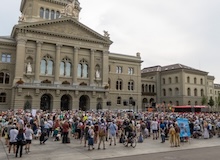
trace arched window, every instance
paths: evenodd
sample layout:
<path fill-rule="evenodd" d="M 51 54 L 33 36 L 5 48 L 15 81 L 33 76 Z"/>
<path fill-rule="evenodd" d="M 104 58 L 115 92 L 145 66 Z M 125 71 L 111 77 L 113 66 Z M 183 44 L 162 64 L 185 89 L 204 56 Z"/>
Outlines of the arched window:
<path fill-rule="evenodd" d="M 187 77 L 187 83 L 190 83 L 190 77 Z"/>
<path fill-rule="evenodd" d="M 66 76 L 70 77 L 71 73 L 71 66 L 70 59 L 68 57 L 64 57 L 66 58 L 63 58 L 60 64 L 60 75 L 62 76 Z"/>
<path fill-rule="evenodd" d="M 7 72 L 0 72 L 0 84 L 9 84 L 10 80 L 10 74 Z"/>
<path fill-rule="evenodd" d="M 84 78 L 88 78 L 88 68 L 87 61 L 84 59 L 82 59 L 78 65 L 78 74 L 77 72 L 78 77 Z"/>
<path fill-rule="evenodd" d="M 40 10 L 40 17 L 43 18 L 44 18 L 44 8 L 41 7 Z"/>
<path fill-rule="evenodd" d="M 87 78 L 88 76 L 88 65 L 87 64 L 83 64 L 83 78 Z"/>
<path fill-rule="evenodd" d="M 148 92 L 148 85 L 146 83 L 145 88 L 145 92 Z"/>
<path fill-rule="evenodd" d="M 169 96 L 172 96 L 172 90 L 173 89 L 169 88 Z"/>
<path fill-rule="evenodd" d="M 166 96 L 166 91 L 167 90 L 163 89 L 163 96 Z"/>
<path fill-rule="evenodd" d="M 55 14 L 54 10 L 51 10 L 51 20 L 55 19 Z"/>
<path fill-rule="evenodd" d="M 60 16 L 60 12 L 58 10 L 56 13 L 56 18 L 57 20 Z"/>
<path fill-rule="evenodd" d="M 49 9 L 46 9 L 45 14 L 45 18 L 48 19 L 49 19 Z"/>
<path fill-rule="evenodd" d="M 120 78 L 118 81 L 117 79 L 116 86 L 116 90 L 122 90 L 122 80 Z"/>
<path fill-rule="evenodd" d="M 5 103 L 6 101 L 6 93 L 0 93 L 0 103 Z"/>
<path fill-rule="evenodd" d="M 130 80 L 128 83 L 128 90 L 134 90 L 134 81 Z"/>
<path fill-rule="evenodd" d="M 5 73 L 5 84 L 9 84 L 10 78 L 10 74 L 9 73 Z"/>
<path fill-rule="evenodd" d="M 201 96 L 204 96 L 204 91 L 205 90 L 201 89 Z"/>
<path fill-rule="evenodd" d="M 195 101 L 195 105 L 198 105 L 198 103 L 199 102 Z"/>
<path fill-rule="evenodd" d="M 66 65 L 65 70 L 66 72 L 66 76 L 71 76 L 71 66 L 72 66 L 70 62 L 67 62 Z"/>
<path fill-rule="evenodd" d="M 44 57 L 41 61 L 41 74 L 46 75 L 52 75 L 53 73 L 53 64 L 52 57 L 48 55 L 44 56 Z"/>
<path fill-rule="evenodd" d="M 198 79 L 194 78 L 194 84 L 197 84 L 197 80 Z"/>
<path fill-rule="evenodd" d="M 175 95 L 179 95 L 179 89 L 177 88 L 175 88 Z"/>
<path fill-rule="evenodd" d="M 178 83 L 178 77 L 175 77 L 175 82 Z"/>
<path fill-rule="evenodd" d="M 169 82 L 171 85 L 172 81 L 171 77 L 169 77 L 169 78 Z"/>
<path fill-rule="evenodd" d="M 51 60 L 49 60 L 47 66 L 47 73 L 48 75 L 52 75 L 53 71 L 53 61 Z"/>
<path fill-rule="evenodd" d="M 188 101 L 188 105 L 191 105 L 191 101 Z"/>
<path fill-rule="evenodd" d="M 187 90 L 187 96 L 191 96 L 191 91 L 189 87 Z"/>
<path fill-rule="evenodd" d="M 200 82 L 200 84 L 203 84 L 203 79 L 201 77 Z"/>
<path fill-rule="evenodd" d="M 194 96 L 197 96 L 197 89 L 195 87 L 194 92 Z"/>
<path fill-rule="evenodd" d="M 46 60 L 41 60 L 41 74 L 46 74 Z"/>
<path fill-rule="evenodd" d="M 121 104 L 121 97 L 117 97 L 117 104 Z"/>

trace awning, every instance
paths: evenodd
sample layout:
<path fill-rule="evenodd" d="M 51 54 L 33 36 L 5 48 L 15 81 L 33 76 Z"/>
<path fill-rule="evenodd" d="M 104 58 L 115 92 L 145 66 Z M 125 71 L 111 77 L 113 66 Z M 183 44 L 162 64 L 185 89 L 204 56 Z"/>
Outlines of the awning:
<path fill-rule="evenodd" d="M 173 108 L 209 108 L 206 106 L 192 106 L 186 105 L 188 106 L 173 106 Z"/>

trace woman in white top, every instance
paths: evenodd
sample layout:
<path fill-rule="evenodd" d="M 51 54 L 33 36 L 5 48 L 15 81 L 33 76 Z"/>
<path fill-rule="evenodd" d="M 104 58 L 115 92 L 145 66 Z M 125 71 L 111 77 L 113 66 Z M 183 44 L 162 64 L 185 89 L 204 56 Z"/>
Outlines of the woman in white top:
<path fill-rule="evenodd" d="M 25 148 L 27 153 L 30 152 L 30 145 L 32 141 L 33 134 L 33 130 L 31 129 L 30 124 L 28 124 L 26 130 L 25 129 L 26 143 L 26 147 Z"/>

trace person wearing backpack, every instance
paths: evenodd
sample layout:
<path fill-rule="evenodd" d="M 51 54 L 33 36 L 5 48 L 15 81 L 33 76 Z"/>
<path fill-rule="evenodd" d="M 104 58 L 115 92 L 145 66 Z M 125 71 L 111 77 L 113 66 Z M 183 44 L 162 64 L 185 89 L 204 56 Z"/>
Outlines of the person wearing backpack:
<path fill-rule="evenodd" d="M 105 149 L 105 138 L 106 132 L 106 128 L 104 124 L 105 123 L 102 123 L 99 130 L 99 138 L 98 149 L 100 149 L 100 145 L 102 141 L 103 143 L 103 149 Z"/>

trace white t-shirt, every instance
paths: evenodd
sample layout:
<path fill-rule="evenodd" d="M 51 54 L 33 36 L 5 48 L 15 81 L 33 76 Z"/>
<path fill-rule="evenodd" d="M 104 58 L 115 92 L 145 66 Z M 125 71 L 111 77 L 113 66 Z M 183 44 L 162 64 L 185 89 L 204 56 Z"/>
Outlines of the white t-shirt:
<path fill-rule="evenodd" d="M 25 131 L 25 135 L 27 140 L 32 140 L 33 130 L 29 128 L 28 127 Z"/>
<path fill-rule="evenodd" d="M 10 142 L 17 142 L 16 138 L 18 134 L 18 130 L 16 129 L 11 129 L 10 132 Z"/>
<path fill-rule="evenodd" d="M 157 121 L 153 121 L 152 120 L 151 125 L 152 130 L 158 130 L 158 122 Z"/>

